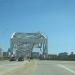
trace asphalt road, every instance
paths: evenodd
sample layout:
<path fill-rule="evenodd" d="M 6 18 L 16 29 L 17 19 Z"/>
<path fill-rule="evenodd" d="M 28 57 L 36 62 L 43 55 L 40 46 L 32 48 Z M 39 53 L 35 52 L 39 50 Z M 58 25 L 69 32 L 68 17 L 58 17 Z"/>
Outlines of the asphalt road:
<path fill-rule="evenodd" d="M 35 70 L 32 75 L 75 75 L 75 61 L 37 61 L 37 66 Z"/>
<path fill-rule="evenodd" d="M 0 61 L 0 75 L 75 75 L 75 61 L 45 61 L 41 60 L 43 61 L 37 60 L 32 60 L 31 62 L 25 61 L 21 62 L 13 61 L 15 62 L 4 61 Z"/>
<path fill-rule="evenodd" d="M 0 75 L 10 75 L 12 72 L 15 73 L 13 72 L 18 70 L 17 69 L 21 67 L 27 63 L 29 62 L 25 61 L 21 62 L 14 61 L 10 61 L 6 60 L 8 61 L 0 61 Z M 10 73 L 10 74 L 9 74 L 9 73 Z"/>

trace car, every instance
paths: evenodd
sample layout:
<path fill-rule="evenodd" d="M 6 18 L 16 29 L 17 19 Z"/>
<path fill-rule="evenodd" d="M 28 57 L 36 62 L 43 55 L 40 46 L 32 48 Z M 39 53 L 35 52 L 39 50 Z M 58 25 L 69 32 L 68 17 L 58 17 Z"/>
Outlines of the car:
<path fill-rule="evenodd" d="M 24 61 L 24 56 L 23 58 L 22 56 L 18 58 L 18 61 Z"/>

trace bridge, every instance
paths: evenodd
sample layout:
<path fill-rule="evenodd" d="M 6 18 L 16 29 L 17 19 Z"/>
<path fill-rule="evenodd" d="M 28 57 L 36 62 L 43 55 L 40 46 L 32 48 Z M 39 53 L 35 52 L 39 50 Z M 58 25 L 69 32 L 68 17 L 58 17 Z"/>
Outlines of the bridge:
<path fill-rule="evenodd" d="M 42 53 L 43 58 L 46 59 L 47 59 L 48 55 L 48 40 L 47 36 L 46 36 L 39 32 L 33 33 L 28 33 L 20 32 L 16 32 L 12 34 L 14 35 L 11 36 L 10 43 L 10 50 L 11 48 L 10 54 L 13 55 L 11 54 L 16 54 L 16 56 L 17 58 L 21 56 L 22 56 L 26 57 L 24 58 L 31 57 L 33 56 L 31 55 L 34 48 L 37 47 L 35 48 L 40 48 L 40 50 Z"/>

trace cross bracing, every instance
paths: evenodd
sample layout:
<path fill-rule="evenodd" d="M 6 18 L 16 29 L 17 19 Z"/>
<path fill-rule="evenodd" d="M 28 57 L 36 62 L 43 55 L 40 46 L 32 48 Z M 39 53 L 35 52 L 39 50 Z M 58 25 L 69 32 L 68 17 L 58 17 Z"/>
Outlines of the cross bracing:
<path fill-rule="evenodd" d="M 31 57 L 31 53 L 34 47 L 40 48 L 40 50 L 44 50 L 42 52 L 42 56 L 43 54 L 46 58 L 48 54 L 48 38 L 43 35 L 42 34 L 37 32 L 35 33 L 19 33 L 17 32 L 13 34 L 11 38 L 10 45 L 10 47 L 12 51 L 10 52 L 14 53 L 12 52 L 19 53 L 16 55 L 21 54 L 19 55 L 23 54 L 23 56 L 26 56 L 27 51 L 28 52 L 27 56 L 28 54 L 30 58 Z"/>

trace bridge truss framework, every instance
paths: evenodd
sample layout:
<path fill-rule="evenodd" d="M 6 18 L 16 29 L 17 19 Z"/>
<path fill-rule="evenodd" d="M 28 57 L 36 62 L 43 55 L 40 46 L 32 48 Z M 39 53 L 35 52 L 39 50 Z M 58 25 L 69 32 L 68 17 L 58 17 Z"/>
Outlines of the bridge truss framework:
<path fill-rule="evenodd" d="M 21 56 L 23 56 L 27 58 L 27 57 L 31 57 L 33 55 L 31 55 L 34 47 L 39 48 L 40 48 L 40 50 L 42 53 L 43 58 L 46 59 L 48 56 L 48 38 L 41 33 L 40 32 L 32 33 L 22 33 L 16 32 L 15 34 L 14 32 L 10 40 L 10 50 L 11 48 L 10 54 L 13 55 L 11 54 L 16 54 L 16 56 L 17 58 Z"/>

